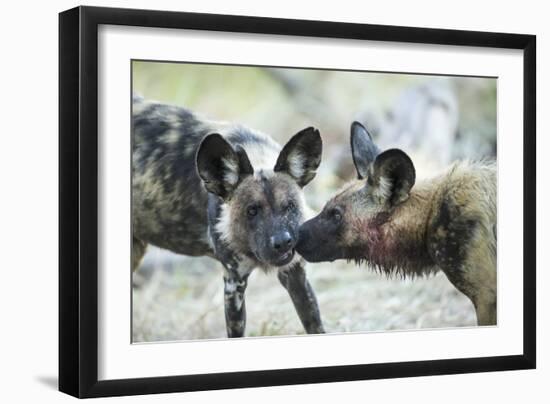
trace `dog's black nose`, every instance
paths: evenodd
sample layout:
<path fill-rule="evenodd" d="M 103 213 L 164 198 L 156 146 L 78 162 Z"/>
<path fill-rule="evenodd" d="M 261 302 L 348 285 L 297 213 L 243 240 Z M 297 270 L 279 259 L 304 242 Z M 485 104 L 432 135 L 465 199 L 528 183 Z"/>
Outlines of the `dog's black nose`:
<path fill-rule="evenodd" d="M 293 241 L 292 237 L 288 231 L 284 231 L 276 234 L 270 238 L 271 247 L 278 251 L 285 251 L 291 248 Z"/>

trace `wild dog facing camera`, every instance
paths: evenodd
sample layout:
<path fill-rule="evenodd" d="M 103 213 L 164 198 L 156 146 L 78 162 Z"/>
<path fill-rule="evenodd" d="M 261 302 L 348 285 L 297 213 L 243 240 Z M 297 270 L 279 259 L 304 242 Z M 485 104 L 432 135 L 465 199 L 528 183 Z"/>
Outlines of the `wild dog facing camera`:
<path fill-rule="evenodd" d="M 275 266 L 278 279 L 289 295 L 307 333 L 320 333 L 324 331 L 314 292 L 306 278 L 303 259 L 294 255 L 294 247 L 299 225 L 302 220 L 302 187 L 312 179 L 320 162 L 322 145 L 318 131 L 312 128 L 305 129 L 292 138 L 284 148 L 268 135 L 240 125 L 208 120 L 188 109 L 134 97 L 132 110 L 133 134 L 132 173 L 132 227 L 133 237 L 132 260 L 133 270 L 138 267 L 148 245 L 162 248 L 175 253 L 196 257 L 205 256 L 213 258 L 223 265 L 225 323 L 228 338 L 245 336 L 246 320 L 245 293 L 249 276 L 255 268 L 267 269 Z"/>
<path fill-rule="evenodd" d="M 234 251 L 243 251 L 252 258 L 260 262 L 264 267 L 288 265 L 294 258 L 299 227 L 303 220 L 304 201 L 301 188 L 308 184 L 314 177 L 321 160 L 322 142 L 318 130 L 310 127 L 303 130 L 293 136 L 277 155 L 269 156 L 267 147 L 255 148 L 250 144 L 238 145 L 234 146 L 219 134 L 211 134 L 204 138 L 197 152 L 197 171 L 207 191 L 219 197 L 222 202 L 220 219 L 216 226 L 216 230 L 224 242 Z M 252 155 L 255 151 L 259 155 Z"/>

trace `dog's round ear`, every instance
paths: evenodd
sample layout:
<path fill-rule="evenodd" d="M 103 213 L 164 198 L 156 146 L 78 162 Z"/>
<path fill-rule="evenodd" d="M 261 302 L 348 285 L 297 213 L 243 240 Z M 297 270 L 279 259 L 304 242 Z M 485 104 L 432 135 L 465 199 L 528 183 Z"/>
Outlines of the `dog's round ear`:
<path fill-rule="evenodd" d="M 289 140 L 280 153 L 274 168 L 274 172 L 285 172 L 293 178 L 294 178 L 300 187 L 307 185 L 316 175 L 316 171 L 320 164 L 322 153 L 322 140 L 318 130 L 312 127 L 307 127 L 296 134 Z"/>
<path fill-rule="evenodd" d="M 379 197 L 389 202 L 391 206 L 397 205 L 408 199 L 411 189 L 415 183 L 416 175 L 414 164 L 408 155 L 400 149 L 390 149 L 379 154 L 371 168 L 371 172 L 368 178 L 368 184 L 373 188 L 373 192 Z"/>
<path fill-rule="evenodd" d="M 197 171 L 207 191 L 217 195 L 224 199 L 228 198 L 244 176 L 252 174 L 253 170 L 245 150 L 238 146 L 236 151 L 220 134 L 215 133 L 207 136 L 203 139 L 197 151 L 196 160 Z"/>

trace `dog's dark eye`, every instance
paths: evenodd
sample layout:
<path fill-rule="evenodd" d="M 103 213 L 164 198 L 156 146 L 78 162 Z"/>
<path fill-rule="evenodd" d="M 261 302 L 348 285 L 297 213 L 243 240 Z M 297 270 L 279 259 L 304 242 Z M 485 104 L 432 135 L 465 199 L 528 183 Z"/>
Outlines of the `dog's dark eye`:
<path fill-rule="evenodd" d="M 329 211 L 329 215 L 333 221 L 337 222 L 337 223 L 341 221 L 343 217 L 342 212 L 339 208 L 334 208 Z"/>
<path fill-rule="evenodd" d="M 258 207 L 254 205 L 247 207 L 247 213 L 248 217 L 253 217 L 257 215 L 258 211 Z"/>

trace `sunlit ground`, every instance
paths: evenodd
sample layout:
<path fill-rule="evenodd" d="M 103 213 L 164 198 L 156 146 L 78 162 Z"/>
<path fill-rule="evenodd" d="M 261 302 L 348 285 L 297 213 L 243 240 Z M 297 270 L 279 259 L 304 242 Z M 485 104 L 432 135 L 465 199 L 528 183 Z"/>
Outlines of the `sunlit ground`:
<path fill-rule="evenodd" d="M 471 302 L 454 288 L 443 274 L 411 280 L 391 279 L 373 272 L 365 266 L 357 266 L 343 262 L 328 264 L 308 264 L 308 276 L 317 296 L 326 330 L 331 333 L 471 326 L 475 325 L 475 314 Z M 135 283 L 142 285 L 133 289 L 133 342 L 182 340 L 226 337 L 223 304 L 223 285 L 221 265 L 213 260 L 177 256 L 152 248 L 143 268 L 135 274 Z M 256 270 L 251 276 L 246 294 L 247 322 L 246 336 L 285 335 L 295 335 L 305 333 L 285 289 L 280 285 L 275 273 L 265 274 Z M 153 261 L 164 262 L 163 267 L 147 270 Z"/>

